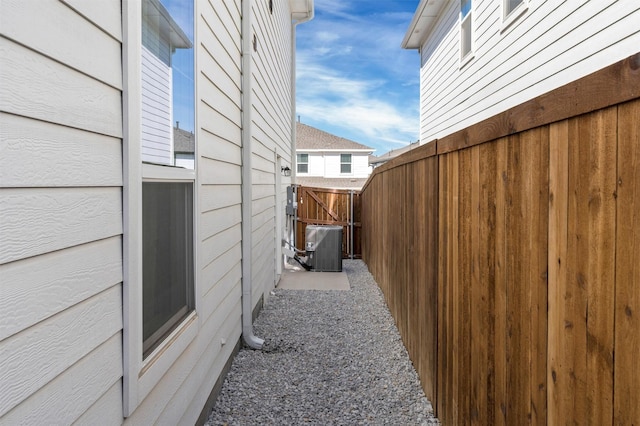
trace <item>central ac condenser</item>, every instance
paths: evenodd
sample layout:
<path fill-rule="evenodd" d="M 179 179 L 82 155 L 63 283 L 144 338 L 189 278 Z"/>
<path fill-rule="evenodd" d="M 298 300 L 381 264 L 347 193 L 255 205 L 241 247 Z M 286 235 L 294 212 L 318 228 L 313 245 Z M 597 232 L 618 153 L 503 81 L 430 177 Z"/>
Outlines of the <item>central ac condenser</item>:
<path fill-rule="evenodd" d="M 342 238 L 343 228 L 340 226 L 330 226 L 308 225 L 305 232 L 305 244 L 307 259 L 307 263 L 313 271 L 322 272 L 342 272 Z"/>

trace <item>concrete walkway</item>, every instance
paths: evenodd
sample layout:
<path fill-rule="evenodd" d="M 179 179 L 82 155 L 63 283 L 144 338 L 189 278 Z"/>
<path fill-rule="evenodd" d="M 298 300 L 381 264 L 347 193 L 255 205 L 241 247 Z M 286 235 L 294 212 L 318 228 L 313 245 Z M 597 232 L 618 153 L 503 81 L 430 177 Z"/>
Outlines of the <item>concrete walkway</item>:
<path fill-rule="evenodd" d="M 349 280 L 345 271 L 339 272 L 315 272 L 307 271 L 300 267 L 286 265 L 288 266 L 284 269 L 279 283 L 276 289 L 289 290 L 350 290 Z"/>

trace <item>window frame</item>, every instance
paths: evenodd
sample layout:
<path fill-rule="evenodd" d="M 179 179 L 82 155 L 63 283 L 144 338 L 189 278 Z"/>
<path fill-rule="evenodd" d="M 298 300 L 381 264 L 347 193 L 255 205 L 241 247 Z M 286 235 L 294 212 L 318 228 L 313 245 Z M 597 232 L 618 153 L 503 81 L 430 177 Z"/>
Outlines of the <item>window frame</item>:
<path fill-rule="evenodd" d="M 505 32 L 506 30 L 510 28 L 512 24 L 528 11 L 529 5 L 529 0 L 522 0 L 517 6 L 507 13 L 508 8 L 507 4 L 510 0 L 503 0 L 502 5 L 501 11 L 502 15 L 502 21 L 501 33 Z"/>
<path fill-rule="evenodd" d="M 297 153 L 296 156 L 296 173 L 299 174 L 309 174 L 309 154 L 307 153 Z M 300 166 L 306 166 L 306 171 L 302 172 L 301 170 L 300 172 Z M 302 156 L 306 156 L 306 162 L 300 161 L 300 160 Z"/>
<path fill-rule="evenodd" d="M 464 67 L 474 56 L 474 27 L 473 23 L 474 9 L 474 0 L 460 0 L 459 29 L 460 27 L 460 68 Z M 464 53 L 465 37 L 465 27 L 468 23 L 469 43 L 469 50 Z M 470 3 L 469 9 L 466 14 L 463 15 L 463 2 L 467 1 Z"/>
<path fill-rule="evenodd" d="M 191 210 L 189 219 L 187 214 L 185 216 L 190 222 L 186 227 L 190 229 L 191 235 L 184 234 L 186 246 L 191 248 L 186 260 L 188 263 L 186 270 L 188 282 L 182 288 L 187 290 L 186 305 L 173 315 L 170 320 L 164 322 L 147 340 L 151 339 L 154 340 L 150 345 L 151 349 L 147 350 L 144 346 L 148 344 L 144 338 L 144 271 L 145 267 L 143 258 L 143 301 L 143 360 L 145 360 L 153 354 L 158 347 L 163 346 L 169 335 L 195 310 L 195 272 L 196 274 L 194 254 L 195 246 L 194 241 L 195 237 L 194 228 L 196 217 L 194 210 L 195 190 L 195 181 L 191 179 L 150 179 L 143 177 L 142 185 L 143 199 L 142 207 L 143 213 L 145 208 L 144 203 L 144 188 L 145 184 L 163 184 L 174 183 L 190 185 L 190 197 L 191 206 L 187 207 Z M 143 255 L 144 257 L 144 242 L 145 238 L 144 229 L 144 215 L 143 217 L 143 229 L 142 233 L 143 247 Z M 183 208 L 187 208 L 185 203 Z M 148 350 L 148 355 L 144 355 Z"/>
<path fill-rule="evenodd" d="M 201 326 L 198 314 L 200 302 L 198 280 L 199 274 L 197 245 L 198 225 L 197 215 L 199 186 L 197 177 L 198 159 L 196 138 L 194 170 L 143 163 L 141 154 L 142 102 L 141 64 L 142 46 L 142 6 L 140 0 L 122 0 L 123 31 L 123 204 L 123 417 L 129 417 L 148 395 L 196 337 Z M 194 308 L 186 316 L 147 357 L 143 357 L 142 306 L 142 186 L 142 182 L 169 181 L 191 182 L 193 186 L 193 282 Z M 198 71 L 197 55 L 194 54 L 194 92 L 197 93 L 197 79 Z M 198 130 L 197 95 L 194 100 L 194 128 Z M 198 2 L 194 0 L 194 26 L 197 26 Z M 194 46 L 197 46 L 197 31 L 194 31 Z"/>
<path fill-rule="evenodd" d="M 353 154 L 349 153 L 341 153 L 340 156 L 340 174 L 343 175 L 352 175 L 353 173 Z M 349 171 L 347 172 L 343 172 L 343 166 L 345 166 L 346 165 L 350 166 L 349 167 Z M 343 160 L 343 156 L 349 156 L 349 160 L 348 162 L 344 162 Z"/>

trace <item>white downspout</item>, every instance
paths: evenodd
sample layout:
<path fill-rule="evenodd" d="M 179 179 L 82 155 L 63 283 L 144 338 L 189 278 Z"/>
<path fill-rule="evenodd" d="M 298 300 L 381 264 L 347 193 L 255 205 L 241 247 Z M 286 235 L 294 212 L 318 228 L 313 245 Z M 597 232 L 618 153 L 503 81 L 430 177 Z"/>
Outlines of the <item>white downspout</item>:
<path fill-rule="evenodd" d="M 291 65 L 292 67 L 290 85 L 291 89 L 291 121 L 292 125 L 291 130 L 291 136 L 292 156 L 291 160 L 292 176 L 292 182 L 295 183 L 297 174 L 296 155 L 296 109 L 296 31 L 297 25 L 307 22 L 313 19 L 314 15 L 314 7 L 313 0 L 307 0 L 307 9 L 309 12 L 305 17 L 292 20 L 291 35 L 292 44 L 291 45 Z M 296 233 L 296 220 L 294 215 L 292 219 L 292 225 L 291 234 L 289 242 L 293 245 Z"/>
<path fill-rule="evenodd" d="M 254 335 L 252 321 L 252 239 L 252 172 L 251 159 L 252 155 L 251 146 L 252 134 L 251 130 L 252 124 L 251 82 L 252 78 L 251 69 L 252 60 L 251 55 L 251 0 L 242 0 L 242 22 L 241 26 L 242 48 L 242 59 L 241 63 L 242 71 L 242 185 L 242 227 L 242 333 L 245 343 L 251 348 L 260 350 L 264 344 L 264 340 Z"/>
<path fill-rule="evenodd" d="M 295 165 L 294 158 L 295 160 L 296 126 L 296 49 L 296 29 L 297 25 L 307 22 L 313 19 L 314 15 L 314 9 L 313 0 L 307 0 L 309 14 L 303 18 L 292 20 L 291 37 L 292 40 L 291 55 L 292 68 L 290 86 L 291 84 L 291 118 L 292 128 L 291 133 L 292 149 L 292 158 L 291 164 Z M 296 167 L 292 167 L 292 175 L 294 182 L 297 172 Z"/>

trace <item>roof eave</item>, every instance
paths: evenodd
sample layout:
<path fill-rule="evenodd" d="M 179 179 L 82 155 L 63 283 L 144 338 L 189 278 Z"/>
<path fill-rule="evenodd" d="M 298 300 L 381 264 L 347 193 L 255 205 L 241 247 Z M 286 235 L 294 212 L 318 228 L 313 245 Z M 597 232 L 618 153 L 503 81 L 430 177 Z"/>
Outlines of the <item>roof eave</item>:
<path fill-rule="evenodd" d="M 158 21 L 158 31 L 167 36 L 170 42 L 172 48 L 184 48 L 188 49 L 193 47 L 192 42 L 179 25 L 173 18 L 163 4 L 158 0 L 146 0 L 146 5 L 153 7 L 157 14 L 155 16 Z"/>
<path fill-rule="evenodd" d="M 449 0 L 421 0 L 400 46 L 405 49 L 419 49 L 431 32 L 437 21 L 444 5 Z"/>
<path fill-rule="evenodd" d="M 290 4 L 291 12 L 291 17 L 293 21 L 296 21 L 296 23 L 301 23 L 309 21 L 314 18 L 314 0 L 289 0 Z"/>

